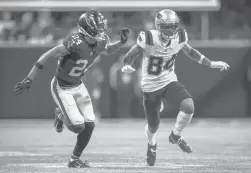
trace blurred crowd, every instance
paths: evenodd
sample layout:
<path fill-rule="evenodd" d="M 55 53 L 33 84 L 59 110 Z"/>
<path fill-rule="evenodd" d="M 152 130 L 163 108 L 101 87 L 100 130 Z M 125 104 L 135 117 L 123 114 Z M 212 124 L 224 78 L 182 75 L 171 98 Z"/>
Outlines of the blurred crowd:
<path fill-rule="evenodd" d="M 68 34 L 77 30 L 76 25 L 78 18 L 83 12 L 61 12 L 41 11 L 39 12 L 0 12 L 0 40 L 3 42 L 19 42 L 35 43 L 44 44 L 54 42 L 59 42 Z M 130 36 L 130 40 L 134 40 L 135 34 L 145 27 L 153 28 L 152 23 L 148 21 L 148 19 L 152 20 L 153 16 L 151 16 L 151 13 L 147 13 L 149 17 L 142 20 L 142 13 L 138 12 L 102 12 L 104 16 L 108 19 L 109 25 L 109 30 L 108 35 L 110 36 L 111 40 L 118 39 L 118 35 L 121 28 L 127 26 L 131 26 L 132 30 Z M 150 24 L 151 26 L 147 26 Z"/>
<path fill-rule="evenodd" d="M 59 42 L 69 33 L 76 31 L 76 23 L 78 18 L 82 12 L 61 12 L 42 11 L 38 12 L 0 12 L 0 42 L 12 42 L 42 44 Z M 247 0 L 222 0 L 222 7 L 220 11 L 214 12 L 209 12 L 210 39 L 236 39 L 251 38 L 251 13 L 250 2 Z M 154 17 L 156 13 L 156 9 L 152 11 L 128 12 L 102 12 L 108 20 L 110 29 L 108 33 L 112 41 L 118 39 L 119 30 L 123 27 L 127 26 L 131 26 L 132 30 L 129 42 L 134 42 L 135 38 L 139 32 L 141 30 L 154 28 Z M 188 31 L 190 40 L 196 40 L 201 39 L 201 12 L 178 12 L 182 24 Z"/>

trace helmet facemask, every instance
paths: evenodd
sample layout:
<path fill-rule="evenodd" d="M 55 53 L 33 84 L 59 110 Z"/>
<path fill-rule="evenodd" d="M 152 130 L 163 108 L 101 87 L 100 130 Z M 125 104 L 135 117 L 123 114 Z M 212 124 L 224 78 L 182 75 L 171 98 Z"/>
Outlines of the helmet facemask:
<path fill-rule="evenodd" d="M 92 38 L 95 38 L 98 34 L 98 29 L 96 25 L 94 19 L 93 21 L 93 16 L 89 14 L 87 14 L 85 18 L 86 22 L 86 24 L 81 26 L 81 24 L 79 23 L 77 24 L 79 32 Z"/>
<path fill-rule="evenodd" d="M 92 38 L 94 38 L 98 37 L 102 34 L 104 34 L 107 30 L 107 26 L 108 22 L 101 13 L 100 13 L 93 11 L 92 12 L 86 13 L 85 15 L 86 24 L 82 25 L 78 23 L 78 28 L 79 32 L 85 35 L 87 35 Z"/>
<path fill-rule="evenodd" d="M 175 38 L 177 36 L 178 24 L 179 23 L 172 23 L 166 22 L 168 23 L 163 23 L 157 24 L 157 31 L 158 31 L 160 36 L 166 40 L 169 39 L 167 40 Z"/>
<path fill-rule="evenodd" d="M 104 17 L 102 13 L 95 11 L 91 11 L 91 14 L 93 14 L 93 18 L 96 26 L 97 26 L 98 34 L 98 36 L 105 34 L 108 30 L 108 20 Z"/>
<path fill-rule="evenodd" d="M 103 17 L 105 16 L 101 15 L 100 15 L 96 18 L 98 19 L 94 22 L 96 22 L 97 29 L 99 33 L 99 34 L 103 34 L 108 31 L 108 20 Z"/>

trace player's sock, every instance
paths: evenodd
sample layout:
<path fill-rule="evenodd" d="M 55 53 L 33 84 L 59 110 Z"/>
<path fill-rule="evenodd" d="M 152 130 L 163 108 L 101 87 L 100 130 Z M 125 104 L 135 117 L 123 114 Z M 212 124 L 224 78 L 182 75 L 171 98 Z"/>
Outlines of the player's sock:
<path fill-rule="evenodd" d="M 63 120 L 63 113 L 61 111 L 58 115 L 58 117 L 62 122 Z"/>
<path fill-rule="evenodd" d="M 55 110 L 55 113 L 58 119 L 61 119 L 59 120 L 63 121 L 63 114 L 60 108 L 58 106 Z"/>
<path fill-rule="evenodd" d="M 145 133 L 148 139 L 148 143 L 152 146 L 154 146 L 156 143 L 156 138 L 157 132 L 153 133 L 149 131 L 148 124 L 145 126 Z"/>
<path fill-rule="evenodd" d="M 190 122 L 192 118 L 193 114 L 186 114 L 185 112 L 181 111 L 180 111 L 177 117 L 175 126 L 173 130 L 173 133 L 176 135 L 180 136 L 180 135 L 182 131 Z"/>
<path fill-rule="evenodd" d="M 95 126 L 94 122 L 85 122 L 85 128 L 83 132 L 82 130 L 82 132 L 78 134 L 77 138 L 77 142 L 74 149 L 73 153 L 73 157 L 74 156 L 79 158 L 81 155 L 83 151 L 86 147 L 90 140 L 93 130 Z"/>
<path fill-rule="evenodd" d="M 71 161 L 78 160 L 80 158 L 72 154 L 70 158 Z"/>

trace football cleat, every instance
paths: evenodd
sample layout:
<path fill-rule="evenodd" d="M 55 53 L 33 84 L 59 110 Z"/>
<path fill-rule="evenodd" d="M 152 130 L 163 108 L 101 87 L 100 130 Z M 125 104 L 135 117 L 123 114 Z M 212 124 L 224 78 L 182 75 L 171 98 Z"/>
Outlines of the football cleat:
<path fill-rule="evenodd" d="M 188 153 L 192 153 L 192 148 L 186 143 L 184 139 L 181 138 L 181 136 L 176 135 L 172 132 L 174 131 L 172 131 L 169 137 L 169 142 L 173 144 L 177 144 L 182 150 L 184 152 Z"/>
<path fill-rule="evenodd" d="M 157 145 L 156 143 L 154 146 L 151 146 L 148 142 L 148 146 L 146 160 L 148 165 L 150 166 L 154 166 L 156 159 Z"/>
<path fill-rule="evenodd" d="M 55 117 L 54 126 L 57 132 L 60 133 L 63 131 L 64 125 L 63 127 L 63 122 L 59 117 L 60 114 L 62 114 L 61 110 L 59 109 L 61 108 L 56 108 L 55 111 Z"/>
<path fill-rule="evenodd" d="M 89 168 L 90 166 L 88 161 L 83 162 L 82 160 L 78 159 L 73 159 L 75 160 L 71 159 L 70 158 L 68 165 L 69 168 Z"/>

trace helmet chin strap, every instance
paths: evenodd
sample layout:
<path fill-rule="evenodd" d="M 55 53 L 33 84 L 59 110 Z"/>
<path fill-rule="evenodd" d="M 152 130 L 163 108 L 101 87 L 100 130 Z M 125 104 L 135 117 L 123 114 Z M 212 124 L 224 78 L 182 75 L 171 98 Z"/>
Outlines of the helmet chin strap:
<path fill-rule="evenodd" d="M 78 31 L 84 35 L 88 35 L 87 36 L 94 39 L 95 37 L 92 36 L 85 31 L 82 27 L 78 27 Z"/>
<path fill-rule="evenodd" d="M 91 43 L 89 44 L 94 44 L 96 42 L 96 38 L 87 33 L 83 28 L 79 27 L 78 26 L 78 31 L 89 38 L 87 41 Z"/>
<path fill-rule="evenodd" d="M 173 34 L 175 35 L 170 36 L 166 36 L 162 33 L 159 31 L 158 30 L 158 34 L 160 38 L 163 42 L 167 43 L 172 39 L 176 38 L 177 33 Z"/>
<path fill-rule="evenodd" d="M 162 42 L 163 40 L 164 43 L 168 43 L 169 42 L 171 38 L 163 36 L 163 34 L 162 33 L 158 31 L 158 35 Z"/>
<path fill-rule="evenodd" d="M 167 37 L 165 37 L 162 35 L 160 35 L 161 40 L 164 42 L 168 42 L 172 39 L 171 38 Z"/>

